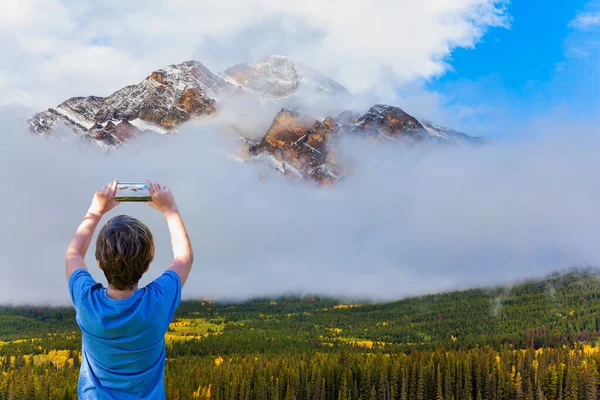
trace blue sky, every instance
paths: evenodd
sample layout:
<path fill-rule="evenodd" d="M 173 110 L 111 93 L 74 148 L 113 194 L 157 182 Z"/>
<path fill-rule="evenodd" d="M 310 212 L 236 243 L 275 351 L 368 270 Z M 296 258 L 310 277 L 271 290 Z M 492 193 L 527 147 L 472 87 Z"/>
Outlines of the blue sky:
<path fill-rule="evenodd" d="M 542 0 L 516 0 L 507 5 L 511 28 L 492 27 L 473 49 L 457 48 L 447 60 L 451 67 L 443 76 L 429 81 L 426 88 L 442 94 L 450 106 L 459 104 L 472 110 L 473 114 L 465 118 L 463 129 L 470 128 L 494 136 L 518 134 L 520 129 L 540 116 L 565 114 L 572 118 L 586 118 L 595 116 L 600 105 L 600 53 L 598 44 L 600 39 L 600 3 L 581 0 L 557 1 L 549 2 Z M 508 132 L 494 126 L 506 126 L 506 118 L 511 119 L 510 127 L 514 125 L 514 131 Z"/>

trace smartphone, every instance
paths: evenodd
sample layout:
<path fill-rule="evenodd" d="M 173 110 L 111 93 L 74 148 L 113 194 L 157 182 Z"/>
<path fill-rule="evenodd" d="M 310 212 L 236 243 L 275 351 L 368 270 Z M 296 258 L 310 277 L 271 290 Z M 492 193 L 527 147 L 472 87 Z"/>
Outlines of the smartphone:
<path fill-rule="evenodd" d="M 145 182 L 118 182 L 117 189 L 115 196 L 115 201 L 130 202 L 147 202 L 152 200 L 147 186 Z"/>

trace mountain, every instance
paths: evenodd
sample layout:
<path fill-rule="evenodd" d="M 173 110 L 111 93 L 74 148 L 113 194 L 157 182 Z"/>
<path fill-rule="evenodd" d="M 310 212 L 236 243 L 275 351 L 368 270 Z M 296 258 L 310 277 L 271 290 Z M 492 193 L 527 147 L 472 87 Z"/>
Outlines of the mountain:
<path fill-rule="evenodd" d="M 83 139 L 99 145 L 106 151 L 148 131 L 164 134 L 175 132 L 177 127 L 193 118 L 219 112 L 219 102 L 226 96 L 238 94 L 246 90 L 274 101 L 298 93 L 306 95 L 330 95 L 349 94 L 342 85 L 283 56 L 272 56 L 253 63 L 236 65 L 217 75 L 197 61 L 188 61 L 154 71 L 138 84 L 127 86 L 106 97 L 91 96 L 70 98 L 54 108 L 35 114 L 28 120 L 30 129 L 38 134 L 46 135 L 63 126 Z M 342 135 L 354 135 L 379 140 L 408 144 L 424 143 L 457 144 L 483 144 L 486 140 L 433 124 L 424 120 L 420 121 L 396 106 L 377 104 L 362 115 L 353 111 L 345 111 L 336 117 L 329 116 L 320 121 L 296 111 L 283 109 L 274 119 L 272 125 L 259 141 L 243 140 L 245 151 L 244 161 L 264 163 L 290 177 L 313 180 L 320 183 L 329 183 L 341 178 L 345 173 L 345 168 L 336 161 L 334 139 Z"/>
<path fill-rule="evenodd" d="M 427 139 L 428 132 L 418 120 L 397 107 L 379 104 L 372 107 L 362 116 L 358 118 L 354 124 L 351 124 L 349 129 L 354 132 L 366 135 L 394 140 L 412 141 L 419 142 Z"/>
<path fill-rule="evenodd" d="M 370 108 L 364 115 L 360 116 L 350 111 L 343 112 L 336 118 L 337 122 L 348 127 L 353 132 L 397 141 L 410 142 L 437 142 L 443 144 L 483 144 L 487 143 L 486 139 L 476 136 L 472 136 L 452 129 L 439 126 L 425 120 L 420 120 L 408 114 L 398 107 L 383 104 L 379 104 Z"/>
<path fill-rule="evenodd" d="M 293 110 L 283 109 L 276 115 L 272 124 L 262 139 L 258 141 L 244 140 L 246 151 L 240 159 L 244 161 L 263 163 L 291 178 L 310 179 L 322 184 L 331 183 L 346 175 L 346 168 L 337 161 L 335 139 L 344 136 L 368 137 L 373 140 L 404 144 L 475 144 L 484 143 L 482 138 L 474 137 L 452 130 L 421 122 L 397 107 L 380 104 L 372 107 L 363 115 L 348 111 L 343 112 L 335 118 L 328 117 L 321 121 Z"/>
<path fill-rule="evenodd" d="M 40 134 L 48 134 L 61 123 L 78 135 L 89 140 L 94 140 L 101 144 L 110 146 L 122 143 L 129 138 L 137 136 L 143 131 L 150 130 L 162 134 L 170 132 L 178 126 L 194 117 L 211 114 L 216 111 L 216 98 L 224 92 L 232 92 L 237 88 L 219 75 L 213 73 L 198 61 L 189 61 L 154 71 L 139 84 L 127 86 L 106 97 L 91 96 L 87 97 L 74 97 L 46 111 L 36 114 L 29 120 L 30 128 Z"/>
<path fill-rule="evenodd" d="M 286 97 L 297 92 L 327 94 L 325 95 L 348 94 L 347 90 L 339 83 L 293 61 L 287 57 L 276 55 L 268 57 L 256 62 L 238 64 L 222 72 L 221 75 L 228 79 L 235 84 L 251 90 L 267 97 L 277 98 Z"/>

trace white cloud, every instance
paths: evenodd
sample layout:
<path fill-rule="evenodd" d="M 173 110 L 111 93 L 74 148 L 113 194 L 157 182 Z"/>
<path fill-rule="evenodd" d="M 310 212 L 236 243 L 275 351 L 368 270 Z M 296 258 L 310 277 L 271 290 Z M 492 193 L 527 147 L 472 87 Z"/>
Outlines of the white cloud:
<path fill-rule="evenodd" d="M 505 0 L 427 0 L 416 2 L 408 0 L 373 1 L 309 0 L 305 1 L 241 0 L 199 1 L 189 0 L 113 1 L 7 0 L 0 18 L 0 43 L 3 49 L 0 72 L 11 77 L 11 81 L 0 83 L 0 105 L 16 103 L 38 108 L 52 106 L 70 96 L 86 94 L 106 95 L 126 84 L 134 83 L 159 67 L 194 58 L 219 71 L 234 63 L 250 61 L 272 54 L 285 54 L 336 79 L 354 91 L 360 91 L 396 81 L 401 82 L 423 79 L 442 74 L 448 67 L 443 61 L 455 47 L 473 47 L 490 26 L 506 26 Z"/>
<path fill-rule="evenodd" d="M 598 34 L 600 31 L 600 1 L 594 0 L 585 5 L 583 9 L 577 13 L 575 17 L 569 22 L 568 27 L 572 29 L 571 33 L 567 38 L 565 42 L 566 46 L 566 55 L 571 58 L 578 59 L 587 59 L 597 52 L 600 47 L 600 38 Z"/>
<path fill-rule="evenodd" d="M 596 12 L 582 12 L 578 13 L 574 19 L 569 22 L 568 26 L 574 29 L 583 30 L 589 30 L 600 26 L 600 11 Z"/>

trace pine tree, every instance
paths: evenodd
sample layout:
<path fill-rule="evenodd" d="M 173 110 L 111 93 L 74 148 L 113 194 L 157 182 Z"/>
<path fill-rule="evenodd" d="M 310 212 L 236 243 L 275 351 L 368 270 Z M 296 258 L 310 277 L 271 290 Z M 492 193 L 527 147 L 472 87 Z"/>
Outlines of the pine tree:
<path fill-rule="evenodd" d="M 557 369 L 558 383 L 558 391 L 557 400 L 564 400 L 564 383 L 565 379 L 564 375 L 564 369 L 562 364 L 560 364 L 558 370 Z"/>
<path fill-rule="evenodd" d="M 323 378 L 321 384 L 321 392 L 323 397 L 321 398 L 327 399 L 326 394 L 326 385 L 325 378 Z"/>
<path fill-rule="evenodd" d="M 566 378 L 564 398 L 566 400 L 578 400 L 578 380 L 576 367 L 574 365 L 570 365 L 567 370 L 566 374 Z"/>
<path fill-rule="evenodd" d="M 389 384 L 387 374 L 387 372 L 385 368 L 381 368 L 381 371 L 379 377 L 379 397 L 383 400 L 389 400 L 390 396 L 389 395 Z"/>
<path fill-rule="evenodd" d="M 416 400 L 424 400 L 425 398 L 425 383 L 423 367 L 419 365 L 418 370 L 418 376 L 417 387 Z"/>
<path fill-rule="evenodd" d="M 369 393 L 368 399 L 371 400 L 378 400 L 376 390 L 374 385 L 373 384 Z"/>
<path fill-rule="evenodd" d="M 358 387 L 358 383 L 355 379 L 353 383 L 352 395 L 351 400 L 358 400 L 360 396 L 360 392 Z"/>
<path fill-rule="evenodd" d="M 515 388 L 516 400 L 523 400 L 523 392 L 522 377 L 520 372 L 517 372 L 515 379 L 515 383 L 514 384 Z"/>
<path fill-rule="evenodd" d="M 462 392 L 462 399 L 468 400 L 472 400 L 473 398 L 472 374 L 471 367 L 470 358 L 467 358 L 465 362 L 464 375 L 464 384 Z"/>
<path fill-rule="evenodd" d="M 296 400 L 296 395 L 295 393 L 292 385 L 288 383 L 286 391 L 285 400 Z"/>
<path fill-rule="evenodd" d="M 371 370 L 370 365 L 366 365 L 363 369 L 361 377 L 360 390 L 360 397 L 363 399 L 367 399 L 370 395 L 370 389 L 372 384 L 371 377 Z"/>
<path fill-rule="evenodd" d="M 585 370 L 585 400 L 590 400 L 598 398 L 596 374 L 597 372 L 594 365 L 586 365 Z"/>
<path fill-rule="evenodd" d="M 338 400 L 348 400 L 348 385 L 347 381 L 346 376 L 343 376 L 341 386 L 338 395 Z"/>
<path fill-rule="evenodd" d="M 437 365 L 436 380 L 436 384 L 437 388 L 436 395 L 436 400 L 444 400 L 442 381 L 441 371 L 440 366 L 440 364 Z"/>
<path fill-rule="evenodd" d="M 497 363 L 494 362 L 492 368 L 488 382 L 488 384 L 485 389 L 485 400 L 495 400 L 502 399 L 498 397 L 499 376 Z"/>
<path fill-rule="evenodd" d="M 410 373 L 410 377 L 408 385 L 408 394 L 409 394 L 408 398 L 412 400 L 417 398 L 417 378 L 416 371 L 417 367 L 413 365 L 409 368 L 411 369 Z"/>
<path fill-rule="evenodd" d="M 406 367 L 402 367 L 401 377 L 400 398 L 402 400 L 408 400 L 408 381 Z"/>
<path fill-rule="evenodd" d="M 451 375 L 449 372 L 450 368 L 447 362 L 445 373 L 443 374 L 444 384 L 444 389 L 445 395 L 444 400 L 452 400 L 454 396 L 453 397 L 452 390 L 452 386 Z"/>
<path fill-rule="evenodd" d="M 546 389 L 547 394 L 550 399 L 556 399 L 558 395 L 558 375 L 556 367 L 554 365 L 550 365 L 548 368 L 547 391 Z"/>
<path fill-rule="evenodd" d="M 482 369 L 481 354 L 474 353 L 474 363 L 475 385 L 475 396 L 476 400 L 483 400 L 482 393 L 483 393 L 482 382 Z"/>
<path fill-rule="evenodd" d="M 390 375 L 390 396 L 391 400 L 397 400 L 399 391 L 398 388 L 399 381 L 398 376 L 398 363 L 394 361 Z"/>

